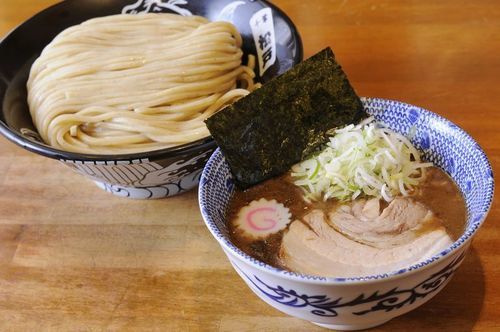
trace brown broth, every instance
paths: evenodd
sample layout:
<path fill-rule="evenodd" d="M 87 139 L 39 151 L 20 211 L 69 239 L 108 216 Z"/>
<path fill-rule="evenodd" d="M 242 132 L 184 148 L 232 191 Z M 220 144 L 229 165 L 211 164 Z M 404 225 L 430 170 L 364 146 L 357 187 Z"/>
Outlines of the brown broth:
<path fill-rule="evenodd" d="M 244 252 L 255 258 L 274 266 L 281 266 L 278 255 L 283 233 L 282 231 L 261 240 L 248 239 L 239 230 L 234 227 L 233 220 L 237 217 L 239 210 L 253 201 L 262 198 L 269 200 L 274 199 L 289 209 L 292 215 L 292 221 L 299 219 L 314 209 L 320 209 L 326 211 L 334 209 L 339 203 L 335 200 L 330 200 L 326 202 L 320 202 L 308 203 L 303 200 L 303 191 L 292 183 L 291 175 L 287 174 L 266 181 L 243 191 L 236 191 L 230 203 L 228 211 L 228 225 L 231 241 Z M 466 206 L 460 191 L 454 182 L 447 174 L 437 167 L 432 167 L 427 170 L 427 175 L 425 180 L 412 195 L 414 199 L 424 204 L 433 211 L 436 216 L 441 219 L 449 234 L 453 240 L 458 239 L 464 231 L 466 218 Z M 387 207 L 384 203 L 381 208 Z"/>
<path fill-rule="evenodd" d="M 416 200 L 426 205 L 443 223 L 446 228 L 448 233 L 455 242 L 463 233 L 465 229 L 466 215 L 466 207 L 464 199 L 459 189 L 452 179 L 443 171 L 436 167 L 432 167 L 427 170 L 425 180 L 412 195 Z"/>

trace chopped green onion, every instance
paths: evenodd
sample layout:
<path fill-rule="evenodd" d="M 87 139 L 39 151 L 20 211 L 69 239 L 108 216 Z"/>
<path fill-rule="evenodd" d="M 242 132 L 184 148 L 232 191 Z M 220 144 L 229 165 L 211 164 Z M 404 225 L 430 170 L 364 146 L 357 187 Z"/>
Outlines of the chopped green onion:
<path fill-rule="evenodd" d="M 398 195 L 408 196 L 414 188 L 425 176 L 425 169 L 433 164 L 421 162 L 421 158 L 418 151 L 406 137 L 374 122 L 373 118 L 369 118 L 356 126 L 352 125 L 336 130 L 322 152 L 292 167 L 292 175 L 295 184 L 303 188 L 306 193 L 306 199 L 313 200 L 335 198 L 343 201 L 356 198 L 360 195 L 379 197 L 389 202 Z"/>

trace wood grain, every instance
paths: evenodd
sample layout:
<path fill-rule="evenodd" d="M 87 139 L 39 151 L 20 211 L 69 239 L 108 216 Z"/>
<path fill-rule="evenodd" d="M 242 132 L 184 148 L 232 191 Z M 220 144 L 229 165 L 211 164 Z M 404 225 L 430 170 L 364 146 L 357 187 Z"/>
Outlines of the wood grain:
<path fill-rule="evenodd" d="M 57 162 L 29 153 L 2 138 L 0 142 L 0 331 L 194 330 L 203 331 L 321 331 L 317 327 L 274 310 L 256 297 L 231 268 L 224 255 L 203 224 L 198 209 L 195 191 L 170 199 L 155 201 L 131 201 L 111 196 Z M 331 46 L 360 95 L 395 99 L 425 107 L 450 119 L 469 132 L 487 152 L 496 174 L 500 173 L 500 128 L 498 80 L 500 73 L 500 5 L 498 1 L 429 0 L 419 1 L 294 1 L 276 0 L 276 4 L 289 14 L 301 33 L 307 57 L 326 46 Z M 379 331 L 425 330 L 430 331 L 500 331 L 500 257 L 498 253 L 500 205 L 494 204 L 487 221 L 476 237 L 470 255 L 449 285 L 429 303 L 374 330 Z M 52 0 L 0 0 L 0 35 L 4 34 L 40 10 L 56 2 Z"/>

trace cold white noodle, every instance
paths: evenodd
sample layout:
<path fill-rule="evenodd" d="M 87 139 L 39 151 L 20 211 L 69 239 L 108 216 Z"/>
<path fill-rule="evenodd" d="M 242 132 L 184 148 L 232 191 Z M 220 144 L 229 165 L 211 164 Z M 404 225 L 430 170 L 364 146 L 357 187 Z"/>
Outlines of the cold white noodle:
<path fill-rule="evenodd" d="M 54 147 L 67 151 L 100 154 L 115 154 L 141 152 L 175 146 L 209 136 L 204 120 L 219 109 L 254 90 L 254 59 L 250 57 L 248 65 L 242 65 L 241 36 L 232 24 L 225 22 L 210 22 L 206 19 L 198 16 L 185 17 L 172 14 L 139 14 L 135 15 L 116 15 L 93 19 L 67 29 L 58 35 L 45 49 L 32 66 L 28 83 L 28 101 L 33 122 L 44 141 Z"/>

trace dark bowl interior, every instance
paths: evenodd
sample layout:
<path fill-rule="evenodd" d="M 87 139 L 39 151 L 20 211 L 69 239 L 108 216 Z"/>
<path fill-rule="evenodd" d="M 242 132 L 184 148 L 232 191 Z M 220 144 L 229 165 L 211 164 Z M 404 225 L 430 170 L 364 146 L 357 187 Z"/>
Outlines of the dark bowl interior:
<path fill-rule="evenodd" d="M 250 1 L 218 0 L 188 0 L 184 1 L 168 0 L 153 2 L 145 0 L 67 0 L 46 9 L 20 25 L 0 42 L 0 132 L 10 140 L 26 149 L 48 157 L 57 159 L 91 161 L 102 160 L 126 160 L 147 158 L 152 159 L 215 147 L 215 142 L 209 137 L 180 146 L 142 153 L 115 155 L 94 155 L 73 153 L 55 149 L 41 142 L 31 119 L 27 102 L 26 82 L 32 64 L 47 44 L 61 31 L 91 18 L 121 13 L 125 7 L 130 9 L 126 12 L 137 11 L 184 13 L 188 11 L 194 15 L 200 15 L 212 20 L 223 18 L 230 21 L 237 27 L 243 38 L 243 50 L 245 54 L 257 54 L 256 46 L 249 21 L 253 14 L 262 9 L 268 7 L 272 8 L 276 43 L 276 62 L 260 77 L 257 69 L 257 80 L 263 83 L 286 71 L 303 58 L 303 51 L 300 37 L 294 25 L 282 11 L 270 3 L 262 0 Z"/>

